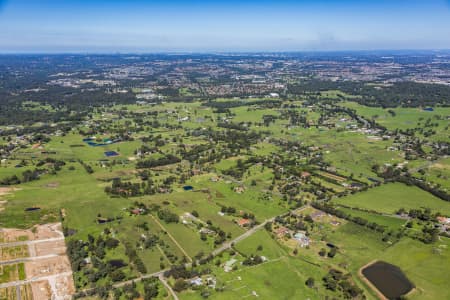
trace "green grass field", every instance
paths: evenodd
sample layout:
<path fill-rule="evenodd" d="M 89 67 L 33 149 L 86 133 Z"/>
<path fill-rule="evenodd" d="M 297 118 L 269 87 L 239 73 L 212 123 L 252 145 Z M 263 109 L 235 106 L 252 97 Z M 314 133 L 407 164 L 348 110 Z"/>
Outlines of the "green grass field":
<path fill-rule="evenodd" d="M 429 208 L 434 212 L 439 212 L 446 215 L 450 215 L 450 203 L 442 200 L 416 187 L 409 186 L 399 183 L 391 183 L 370 189 L 367 191 L 341 198 L 335 199 L 332 201 L 337 204 L 341 204 L 346 206 L 359 208 L 367 210 L 373 210 L 381 213 L 392 214 L 401 208 L 409 209 L 416 208 Z"/>
<path fill-rule="evenodd" d="M 343 207 L 339 207 L 338 210 L 346 213 L 354 217 L 360 217 L 370 222 L 371 222 L 384 226 L 389 229 L 394 230 L 400 229 L 406 222 L 406 220 L 394 217 L 381 215 L 358 210 L 356 209 L 351 209 Z"/>

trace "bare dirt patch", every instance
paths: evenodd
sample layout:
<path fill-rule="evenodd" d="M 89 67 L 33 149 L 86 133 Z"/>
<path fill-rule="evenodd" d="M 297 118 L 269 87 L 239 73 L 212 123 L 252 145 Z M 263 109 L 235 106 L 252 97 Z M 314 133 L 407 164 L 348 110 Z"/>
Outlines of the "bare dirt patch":
<path fill-rule="evenodd" d="M 30 247 L 34 247 L 34 250 L 35 256 L 43 256 L 55 254 L 58 255 L 65 255 L 66 248 L 64 240 L 60 240 L 58 241 L 44 242 L 36 244 L 30 245 Z"/>
<path fill-rule="evenodd" d="M 66 256 L 56 256 L 56 257 L 40 259 L 35 260 L 31 261 L 27 261 L 25 264 L 26 278 L 41 277 L 53 275 L 56 275 L 60 273 L 70 272 L 71 270 L 70 262 Z"/>
<path fill-rule="evenodd" d="M 24 282 L 12 283 L 15 291 L 17 285 L 22 284 L 20 288 L 25 287 L 24 283 L 29 282 L 28 290 L 33 293 L 32 298 L 26 298 L 22 297 L 22 299 L 40 299 L 69 300 L 75 291 L 70 262 L 66 254 L 66 249 L 61 223 L 49 223 L 51 224 L 38 225 L 28 230 L 14 229 L 0 229 L 0 242 L 3 244 L 0 250 L 1 257 L 6 256 L 11 259 L 14 256 L 20 256 L 22 268 L 20 272 L 17 270 L 9 276 L 8 283 L 17 280 L 27 280 Z M 22 279 L 17 277 L 21 274 Z"/>
<path fill-rule="evenodd" d="M 59 238 L 63 238 L 64 236 L 62 232 L 62 228 L 61 223 L 49 223 L 51 224 L 39 225 L 33 227 L 32 231 L 34 231 L 34 238 L 32 239 L 40 239 Z"/>
<path fill-rule="evenodd" d="M 49 284 L 48 281 L 44 280 L 46 281 L 41 281 L 35 282 L 31 284 L 32 293 L 34 297 L 34 299 L 51 299 L 51 289 Z"/>
<path fill-rule="evenodd" d="M 61 185 L 60 184 L 59 182 L 51 182 L 47 184 L 44 186 L 47 188 L 57 188 Z"/>
<path fill-rule="evenodd" d="M 18 189 L 13 187 L 0 187 L 0 197 L 6 195 L 10 194 L 15 191 L 20 189 Z"/>
<path fill-rule="evenodd" d="M 27 230 L 13 229 L 0 229 L 0 234 L 2 237 L 2 243 L 8 243 L 22 241 L 32 239 L 33 235 L 32 231 Z"/>
<path fill-rule="evenodd" d="M 450 169 L 450 166 L 445 164 L 437 163 L 434 164 L 430 167 L 432 168 L 439 169 L 443 170 Z"/>
<path fill-rule="evenodd" d="M 5 228 L 0 230 L 0 234 L 3 238 L 3 243 L 7 243 L 23 241 L 30 240 L 38 240 L 54 238 L 63 238 L 62 228 L 60 223 L 49 223 L 51 224 L 37 225 L 32 228 L 28 230 L 16 229 L 9 229 Z"/>

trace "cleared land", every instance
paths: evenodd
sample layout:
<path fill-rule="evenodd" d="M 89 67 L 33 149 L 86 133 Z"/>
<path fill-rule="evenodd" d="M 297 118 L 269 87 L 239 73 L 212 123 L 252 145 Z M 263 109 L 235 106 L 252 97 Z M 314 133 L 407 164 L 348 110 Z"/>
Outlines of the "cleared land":
<path fill-rule="evenodd" d="M 334 203 L 368 210 L 373 210 L 381 213 L 394 214 L 398 209 L 403 208 L 407 209 L 428 208 L 435 212 L 439 212 L 446 215 L 450 215 L 450 203 L 442 200 L 416 187 L 409 186 L 399 183 L 391 183 L 370 189 L 367 191 L 341 198 L 333 200 Z"/>
<path fill-rule="evenodd" d="M 11 229 L 1 229 L 2 242 L 0 244 L 0 253 L 2 253 L 0 261 L 0 300 L 3 294 L 8 299 L 50 299 L 61 300 L 70 299 L 75 290 L 72 275 L 71 265 L 67 256 L 60 222 L 55 224 L 38 225 L 29 230 Z"/>

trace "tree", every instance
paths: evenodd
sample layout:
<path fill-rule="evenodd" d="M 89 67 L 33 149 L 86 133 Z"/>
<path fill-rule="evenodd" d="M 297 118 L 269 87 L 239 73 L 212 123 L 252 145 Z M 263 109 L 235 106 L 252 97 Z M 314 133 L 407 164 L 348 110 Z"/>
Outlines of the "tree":
<path fill-rule="evenodd" d="M 306 280 L 305 284 L 310 288 L 313 288 L 315 283 L 315 282 L 314 278 L 310 277 Z"/>
<path fill-rule="evenodd" d="M 328 253 L 328 257 L 332 258 L 336 255 L 337 251 L 335 247 L 333 247 L 333 249 L 332 247 Z"/>
<path fill-rule="evenodd" d="M 114 271 L 110 274 L 111 280 L 115 282 L 122 281 L 124 280 L 126 276 L 125 275 L 123 271 L 121 270 L 116 270 Z"/>
<path fill-rule="evenodd" d="M 319 255 L 323 257 L 326 255 L 326 251 L 323 247 L 319 252 Z"/>
<path fill-rule="evenodd" d="M 187 284 L 185 280 L 181 278 L 177 279 L 174 285 L 173 290 L 177 292 L 180 292 L 187 288 Z"/>

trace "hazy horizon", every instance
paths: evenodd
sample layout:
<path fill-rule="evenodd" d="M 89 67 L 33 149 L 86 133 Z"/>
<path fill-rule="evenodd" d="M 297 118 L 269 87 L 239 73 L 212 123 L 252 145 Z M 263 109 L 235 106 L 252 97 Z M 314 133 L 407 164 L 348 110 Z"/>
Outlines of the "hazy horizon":
<path fill-rule="evenodd" d="M 273 0 L 251 1 L 189 1 L 95 0 L 91 1 L 71 0 L 45 0 L 41 1 L 21 0 L 0 0 L 0 53 L 151 53 L 274 52 L 307 52 L 425 50 L 450 50 L 450 0 L 408 1 L 401 0 L 363 1 L 349 0 L 339 1 L 325 0 L 309 1 Z"/>

